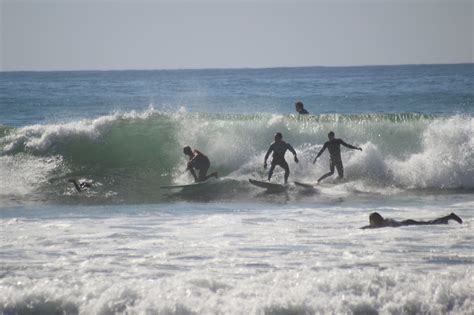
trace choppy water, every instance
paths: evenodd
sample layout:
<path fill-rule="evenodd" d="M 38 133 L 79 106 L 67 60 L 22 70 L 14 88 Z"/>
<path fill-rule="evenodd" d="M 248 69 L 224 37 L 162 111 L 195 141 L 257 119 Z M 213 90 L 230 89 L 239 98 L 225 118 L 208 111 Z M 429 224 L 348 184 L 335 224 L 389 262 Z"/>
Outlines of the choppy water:
<path fill-rule="evenodd" d="M 1 249 L 0 272 L 0 312 L 7 314 L 265 314 L 470 314 L 474 312 L 473 286 L 474 146 L 474 65 L 468 65 L 237 70 L 22 73 L 0 73 L 0 228 Z M 248 178 L 264 179 L 263 156 L 277 130 L 296 148 L 301 163 L 290 162 L 290 180 L 313 181 L 328 169 L 327 152 L 314 166 L 311 162 L 332 129 L 347 142 L 363 147 L 362 152 L 343 149 L 346 180 L 340 183 L 330 178 L 314 192 L 291 187 L 284 193 L 268 194 L 249 184 Z M 181 149 L 188 144 L 206 153 L 222 177 L 204 187 L 177 192 L 159 190 L 161 185 L 190 183 Z M 464 224 L 360 230 L 373 210 L 393 219 L 430 219 L 454 212 L 464 219 Z M 94 188 L 79 194 L 68 182 L 69 178 L 92 181 Z M 312 116 L 294 116 L 294 100 L 302 99 Z M 275 171 L 275 182 L 282 181 L 282 172 Z"/>

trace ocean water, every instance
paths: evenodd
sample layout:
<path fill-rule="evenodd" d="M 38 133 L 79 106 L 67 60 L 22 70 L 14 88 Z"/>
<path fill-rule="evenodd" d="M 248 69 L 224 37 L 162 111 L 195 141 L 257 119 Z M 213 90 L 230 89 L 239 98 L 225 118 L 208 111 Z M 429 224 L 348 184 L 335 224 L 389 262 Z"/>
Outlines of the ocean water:
<path fill-rule="evenodd" d="M 367 67 L 149 71 L 72 72 L 0 72 L 0 313 L 11 314 L 474 314 L 474 64 L 454 65 L 386 66 Z M 364 148 L 362 152 L 342 149 L 346 180 L 327 179 L 316 190 L 303 190 L 291 184 L 285 192 L 271 194 L 249 184 L 248 178 L 264 179 L 263 157 L 276 131 L 295 147 L 300 159 L 298 165 L 287 155 L 291 171 L 290 181 L 313 182 L 329 169 L 327 151 L 314 166 L 312 162 L 331 130 L 347 142 Z M 181 190 L 162 190 L 159 186 L 191 183 L 182 149 L 187 144 L 207 154 L 221 177 L 201 187 Z M 389 218 L 428 220 L 454 212 L 464 220 L 463 224 L 361 230 L 374 210 Z M 79 194 L 69 182 L 69 178 L 92 182 L 92 188 Z M 294 102 L 301 99 L 311 115 L 299 116 L 294 113 Z M 272 181 L 283 182 L 282 170 L 277 168 Z"/>

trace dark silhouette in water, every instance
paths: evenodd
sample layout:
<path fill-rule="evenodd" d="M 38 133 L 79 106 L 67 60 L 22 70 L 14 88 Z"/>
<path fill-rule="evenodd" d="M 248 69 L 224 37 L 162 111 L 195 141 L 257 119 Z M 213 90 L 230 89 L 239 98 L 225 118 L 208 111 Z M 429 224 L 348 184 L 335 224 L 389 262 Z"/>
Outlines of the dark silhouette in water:
<path fill-rule="evenodd" d="M 299 101 L 295 103 L 295 110 L 299 113 L 297 114 L 304 115 L 308 115 L 309 113 L 305 108 L 304 110 L 304 106 L 302 102 L 300 101 Z"/>
<path fill-rule="evenodd" d="M 73 183 L 75 187 L 78 192 L 81 192 L 88 189 L 92 187 L 92 184 L 87 182 L 83 182 L 79 183 L 74 179 L 70 179 L 67 181 Z"/>
<path fill-rule="evenodd" d="M 268 180 L 270 181 L 275 167 L 278 165 L 285 170 L 284 181 L 286 185 L 290 172 L 289 167 L 284 157 L 287 150 L 294 154 L 294 162 L 298 163 L 297 153 L 291 145 L 282 140 L 283 138 L 281 133 L 277 132 L 274 137 L 274 143 L 271 144 L 265 156 L 264 163 L 264 168 L 268 167 L 267 166 L 267 160 L 271 152 L 273 151 L 271 166 L 268 175 Z"/>
<path fill-rule="evenodd" d="M 328 133 L 329 142 L 327 141 L 317 155 L 313 162 L 314 165 L 319 157 L 325 150 L 327 148 L 330 154 L 330 172 L 325 174 L 318 179 L 317 183 L 318 183 L 327 177 L 334 174 L 334 170 L 336 167 L 338 174 L 339 178 L 343 179 L 344 175 L 343 170 L 343 165 L 341 156 L 340 147 L 342 145 L 349 148 L 362 151 L 362 148 L 353 146 L 344 142 L 342 139 L 336 139 L 333 131 Z"/>
<path fill-rule="evenodd" d="M 449 215 L 432 220 L 426 221 L 418 221 L 410 219 L 402 221 L 398 221 L 391 219 L 386 219 L 382 217 L 378 212 L 372 212 L 369 217 L 369 225 L 360 228 L 363 229 L 374 228 L 391 227 L 396 227 L 414 225 L 427 225 L 448 224 L 448 220 L 453 220 L 458 222 L 460 225 L 463 222 L 461 218 L 454 213 L 449 214 Z"/>
<path fill-rule="evenodd" d="M 183 153 L 189 157 L 189 161 L 187 163 L 187 170 L 191 173 L 195 180 L 195 182 L 201 182 L 205 181 L 211 177 L 218 178 L 218 173 L 214 172 L 207 176 L 207 172 L 210 167 L 210 162 L 209 158 L 198 150 L 192 150 L 190 146 L 183 147 Z M 199 170 L 199 175 L 197 176 L 194 169 Z"/>

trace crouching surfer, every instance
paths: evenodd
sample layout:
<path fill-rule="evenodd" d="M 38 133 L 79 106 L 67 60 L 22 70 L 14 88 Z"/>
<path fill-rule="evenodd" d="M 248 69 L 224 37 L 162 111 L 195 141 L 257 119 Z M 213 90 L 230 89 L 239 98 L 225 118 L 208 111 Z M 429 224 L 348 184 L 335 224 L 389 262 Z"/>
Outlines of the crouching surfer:
<path fill-rule="evenodd" d="M 187 169 L 195 179 L 195 182 L 202 182 L 212 177 L 218 178 L 218 173 L 214 172 L 209 175 L 206 174 L 209 169 L 211 164 L 208 157 L 198 150 L 192 150 L 190 146 L 183 147 L 183 153 L 189 157 L 187 164 Z M 195 169 L 199 171 L 199 175 L 196 175 Z"/>

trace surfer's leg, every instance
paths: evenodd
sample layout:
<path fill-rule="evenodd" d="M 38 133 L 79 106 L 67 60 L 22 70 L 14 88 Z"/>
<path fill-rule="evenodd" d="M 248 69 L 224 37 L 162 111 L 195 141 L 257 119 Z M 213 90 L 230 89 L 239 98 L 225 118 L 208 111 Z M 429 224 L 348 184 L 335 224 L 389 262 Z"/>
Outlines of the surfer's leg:
<path fill-rule="evenodd" d="M 207 176 L 207 174 L 208 168 L 206 167 L 199 169 L 199 174 L 198 181 L 201 182 L 206 180 L 211 176 Z"/>
<path fill-rule="evenodd" d="M 339 161 L 335 161 L 334 163 L 338 173 L 338 177 L 342 179 L 343 177 L 344 179 L 344 170 L 342 160 L 337 160 Z"/>
<path fill-rule="evenodd" d="M 276 165 L 276 164 L 272 162 L 269 170 L 268 176 L 268 180 L 269 182 L 273 174 L 274 169 Z"/>
<path fill-rule="evenodd" d="M 198 183 L 198 177 L 197 177 L 193 167 L 189 166 L 187 169 L 191 174 L 194 178 L 196 183 L 197 181 Z"/>
<path fill-rule="evenodd" d="M 449 220 L 454 220 L 461 224 L 462 223 L 462 219 L 455 214 L 453 213 L 450 214 L 450 215 L 439 218 L 429 221 L 428 220 L 429 224 L 448 224 Z"/>
<path fill-rule="evenodd" d="M 424 221 L 418 221 L 410 219 L 406 220 L 400 222 L 402 226 L 413 225 L 426 225 L 431 223 Z"/>
<path fill-rule="evenodd" d="M 214 172 L 206 176 L 204 180 L 206 180 L 212 177 L 215 177 L 217 180 L 218 176 L 218 172 Z"/>
<path fill-rule="evenodd" d="M 290 174 L 289 166 L 288 165 L 286 161 L 287 160 L 282 160 L 284 161 L 281 161 L 279 165 L 283 168 L 285 172 L 284 176 L 284 180 L 285 184 L 287 184 L 288 178 Z"/>
<path fill-rule="evenodd" d="M 458 216 L 454 213 L 451 213 L 449 216 L 449 218 L 456 221 L 460 224 L 464 223 L 463 222 L 463 220 Z"/>
<path fill-rule="evenodd" d="M 320 182 L 324 179 L 334 174 L 334 171 L 335 167 L 333 161 L 330 161 L 330 172 L 325 174 L 319 178 L 317 182 L 319 183 Z"/>

